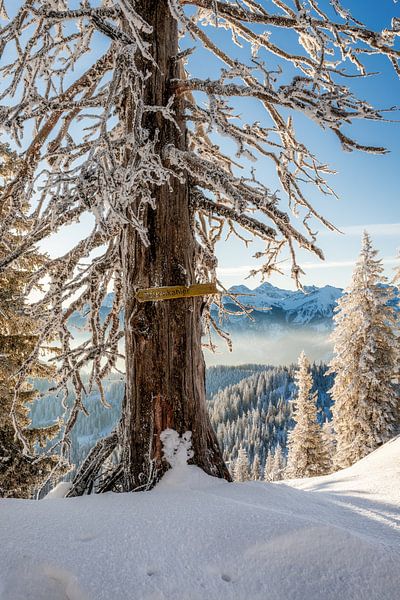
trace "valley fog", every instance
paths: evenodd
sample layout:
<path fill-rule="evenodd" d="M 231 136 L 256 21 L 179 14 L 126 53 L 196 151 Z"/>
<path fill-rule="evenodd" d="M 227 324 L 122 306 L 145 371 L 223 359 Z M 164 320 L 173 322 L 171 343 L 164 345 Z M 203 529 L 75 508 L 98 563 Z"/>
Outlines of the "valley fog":
<path fill-rule="evenodd" d="M 252 333 L 251 335 L 232 333 L 233 350 L 229 352 L 226 344 L 221 338 L 213 341 L 219 345 L 214 354 L 205 348 L 204 355 L 207 366 L 222 365 L 237 365 L 247 363 L 257 363 L 275 365 L 281 365 L 295 363 L 301 351 L 305 352 L 311 361 L 328 362 L 332 354 L 332 344 L 329 338 L 330 332 L 309 329 L 308 331 L 303 330 L 296 332 L 291 331 L 283 333 L 276 337 L 266 335 L 264 331 L 258 335 Z"/>

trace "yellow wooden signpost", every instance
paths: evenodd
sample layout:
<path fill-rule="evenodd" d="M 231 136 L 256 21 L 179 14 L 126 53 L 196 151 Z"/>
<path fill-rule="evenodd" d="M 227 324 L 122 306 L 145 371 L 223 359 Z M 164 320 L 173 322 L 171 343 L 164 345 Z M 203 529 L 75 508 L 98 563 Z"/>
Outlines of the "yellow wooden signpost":
<path fill-rule="evenodd" d="M 136 298 L 139 302 L 156 301 L 169 300 L 173 299 L 199 296 L 212 295 L 219 293 L 215 283 L 204 283 L 202 284 L 195 284 L 188 286 L 168 286 L 156 288 L 150 288 L 138 290 L 136 293 Z"/>

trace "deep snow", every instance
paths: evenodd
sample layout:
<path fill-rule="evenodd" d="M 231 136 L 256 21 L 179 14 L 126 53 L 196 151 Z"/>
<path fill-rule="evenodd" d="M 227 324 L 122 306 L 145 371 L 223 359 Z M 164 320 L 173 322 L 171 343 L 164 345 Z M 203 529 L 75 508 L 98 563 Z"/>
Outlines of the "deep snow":
<path fill-rule="evenodd" d="M 352 467 L 331 476 L 273 484 L 257 482 L 230 484 L 209 477 L 195 467 L 177 464 L 153 491 L 133 494 L 107 494 L 73 499 L 55 498 L 40 501 L 0 500 L 0 600 L 323 600 L 395 600 L 400 598 L 400 437 Z"/>

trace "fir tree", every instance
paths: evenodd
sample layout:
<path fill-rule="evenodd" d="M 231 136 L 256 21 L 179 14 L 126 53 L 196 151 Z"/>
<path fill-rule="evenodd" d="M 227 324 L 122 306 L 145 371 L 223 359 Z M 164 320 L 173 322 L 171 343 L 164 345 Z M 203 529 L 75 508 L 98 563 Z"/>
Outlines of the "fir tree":
<path fill-rule="evenodd" d="M 327 473 L 329 469 L 329 459 L 322 441 L 321 428 L 317 421 L 316 394 L 312 394 L 313 379 L 310 370 L 310 364 L 303 351 L 299 358 L 296 376 L 296 382 L 298 390 L 293 417 L 296 423 L 294 428 L 288 435 L 288 462 L 285 476 L 292 477 L 310 477 Z"/>
<path fill-rule="evenodd" d="M 259 455 L 257 454 L 256 453 L 252 464 L 251 478 L 256 481 L 260 479 L 260 462 Z"/>
<path fill-rule="evenodd" d="M 234 469 L 234 480 L 238 482 L 242 482 L 250 480 L 249 468 L 249 464 L 247 452 L 244 448 L 240 448 L 238 452 L 238 457 L 235 464 Z"/>
<path fill-rule="evenodd" d="M 31 497 L 33 490 L 42 484 L 57 463 L 56 457 L 51 456 L 42 458 L 35 456 L 35 445 L 45 446 L 48 440 L 58 432 L 59 428 L 58 424 L 43 428 L 30 428 L 29 406 L 37 397 L 37 393 L 28 381 L 28 377 L 50 377 L 53 371 L 34 354 L 37 341 L 37 323 L 27 313 L 25 294 L 26 287 L 33 272 L 43 264 L 45 258 L 37 252 L 33 251 L 20 259 L 0 275 L 0 497 Z M 11 248 L 19 244 L 22 236 L 29 223 L 24 213 L 27 206 L 23 206 L 21 216 L 16 216 L 0 240 L 0 258 L 5 256 Z M 3 144 L 0 148 L 0 178 L 5 182 L 12 176 L 12 172 L 18 167 L 16 156 Z M 0 221 L 7 208 L 0 199 Z M 29 368 L 25 369 L 24 364 L 30 357 Z M 22 433 L 24 444 L 19 438 Z"/>
<path fill-rule="evenodd" d="M 294 364 L 286 367 L 275 367 L 267 366 L 262 370 L 256 369 L 250 377 L 242 372 L 241 381 L 235 383 L 236 373 L 234 377 L 234 385 L 226 386 L 217 392 L 209 403 L 209 407 L 212 424 L 217 433 L 217 438 L 224 452 L 224 458 L 233 464 L 240 446 L 245 448 L 249 457 L 259 456 L 260 461 L 264 466 L 269 452 L 273 453 L 278 443 L 285 451 L 287 444 L 287 435 L 293 424 L 290 401 L 295 395 L 295 380 L 296 368 Z M 331 407 L 332 401 L 328 392 L 333 383 L 333 375 L 326 375 L 327 365 L 314 365 L 311 368 L 315 388 L 318 392 L 318 409 L 327 419 L 331 418 Z"/>
<path fill-rule="evenodd" d="M 329 468 L 330 472 L 334 463 L 334 458 L 336 451 L 336 441 L 332 421 L 326 420 L 323 424 L 321 430 L 322 442 L 325 450 L 327 454 L 330 467 Z"/>
<path fill-rule="evenodd" d="M 269 482 L 273 481 L 272 475 L 273 477 L 274 456 L 274 454 L 270 451 L 267 456 L 267 457 L 264 470 L 264 481 Z"/>
<path fill-rule="evenodd" d="M 285 469 L 286 461 L 280 444 L 278 444 L 275 450 L 274 455 L 273 463 L 272 467 L 271 478 L 272 481 L 278 481 L 283 479 Z"/>
<path fill-rule="evenodd" d="M 333 423 L 337 441 L 336 466 L 340 468 L 347 467 L 374 450 L 395 435 L 399 428 L 399 397 L 396 389 L 395 380 L 398 369 L 398 340 L 395 333 L 396 313 L 390 302 L 393 297 L 393 290 L 386 285 L 386 279 L 383 275 L 382 261 L 377 258 L 377 251 L 373 249 L 369 235 L 365 232 L 363 238 L 362 249 L 354 270 L 350 287 L 339 301 L 334 319 L 336 326 L 333 336 L 334 344 L 334 357 L 330 365 L 331 371 L 336 373 L 335 381 L 331 391 L 334 402 L 333 412 Z"/>
<path fill-rule="evenodd" d="M 393 279 L 394 283 L 398 284 L 399 282 L 400 284 L 400 253 L 399 251 L 398 258 L 398 263 L 399 263 L 395 270 L 395 275 Z"/>

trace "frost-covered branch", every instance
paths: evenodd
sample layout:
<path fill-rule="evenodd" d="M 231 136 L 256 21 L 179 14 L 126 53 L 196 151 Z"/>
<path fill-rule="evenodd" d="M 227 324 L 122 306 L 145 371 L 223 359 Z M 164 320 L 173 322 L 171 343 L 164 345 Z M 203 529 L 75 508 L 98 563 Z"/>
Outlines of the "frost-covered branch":
<path fill-rule="evenodd" d="M 349 129 L 354 119 L 381 120 L 384 113 L 356 96 L 351 89 L 352 78 L 368 75 L 362 58 L 373 53 L 388 59 L 398 75 L 400 51 L 397 44 L 400 31 L 398 20 L 380 33 L 369 30 L 336 0 L 299 2 L 242 0 L 162 0 L 186 37 L 182 49 L 167 60 L 181 69 L 173 78 L 159 68 L 154 31 L 140 12 L 142 3 L 125 0 L 74 3 L 69 1 L 21 0 L 16 4 L 5 0 L 2 15 L 6 21 L 0 32 L 0 132 L 18 151 L 19 171 L 3 188 L 1 236 L 17 215 L 29 225 L 27 234 L 0 261 L 0 271 L 6 271 L 49 237 L 89 217 L 90 227 L 70 251 L 47 259 L 31 278 L 29 290 L 43 283 L 42 296 L 31 305 L 31 314 L 38 320 L 41 334 L 30 361 L 37 357 L 43 340 L 57 339 L 58 385 L 66 399 L 71 381 L 75 394 L 75 404 L 66 407 L 62 450 L 68 455 L 69 433 L 79 413 L 86 410 L 83 399 L 86 390 L 79 372 L 89 370 L 89 388 L 97 387 L 104 402 L 101 382 L 120 358 L 121 314 L 130 300 L 122 275 L 123 234 L 129 226 L 143 246 L 150 244 L 146 218 L 148 210 L 157 210 L 156 189 L 171 189 L 176 180 L 187 183 L 197 244 L 196 277 L 198 281 L 216 280 L 215 246 L 225 234 L 238 236 L 246 245 L 253 236 L 264 241 L 266 249 L 255 256 L 264 260 L 259 270 L 265 277 L 278 268 L 282 258 L 291 260 L 293 277 L 299 284 L 302 271 L 295 255 L 299 246 L 322 258 L 314 225 L 335 229 L 311 204 L 309 187 L 325 195 L 334 195 L 328 179 L 332 172 L 296 133 L 296 113 L 301 113 L 322 128 L 332 131 L 346 150 L 385 151 L 352 138 Z M 197 65 L 192 60 L 199 43 L 209 55 L 214 77 L 202 79 L 192 72 Z M 84 315 L 87 323 L 86 340 L 74 341 L 69 320 L 77 312 Z M 148 81 L 156 72 L 168 97 L 160 103 L 148 91 Z M 227 48 L 216 28 L 227 31 L 238 49 L 234 56 Z M 276 172 L 276 182 L 268 182 L 260 166 L 269 160 Z M 180 144 L 173 143 L 162 133 L 169 126 L 181 131 Z M 213 323 L 207 300 L 204 319 L 226 337 L 219 323 Z M 235 143 L 236 153 L 227 152 L 225 138 Z M 107 296 L 111 305 L 105 318 L 101 311 Z M 249 118 L 256 103 L 259 107 L 256 120 Z M 28 202 L 32 208 L 28 218 L 23 211 Z M 252 103 L 248 113 L 242 108 L 246 102 Z M 196 47 L 187 50 L 186 40 Z M 29 361 L 20 376 L 29 371 Z"/>

